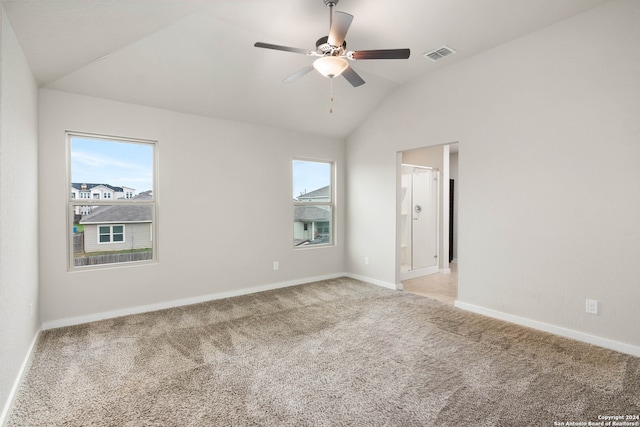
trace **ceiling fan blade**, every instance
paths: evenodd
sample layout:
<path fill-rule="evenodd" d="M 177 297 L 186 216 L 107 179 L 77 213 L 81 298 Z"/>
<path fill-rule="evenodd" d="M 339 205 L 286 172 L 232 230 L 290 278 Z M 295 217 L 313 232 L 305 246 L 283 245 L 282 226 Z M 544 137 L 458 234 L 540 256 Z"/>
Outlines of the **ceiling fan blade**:
<path fill-rule="evenodd" d="M 407 49 L 397 49 L 375 50 L 368 50 L 349 52 L 349 58 L 356 60 L 375 59 L 405 59 L 409 58 L 410 54 L 410 49 L 406 48 Z"/>
<path fill-rule="evenodd" d="M 301 48 L 290 47 L 286 46 L 272 44 L 260 42 L 255 42 L 254 47 L 270 49 L 291 52 L 298 53 L 308 55 L 311 53 L 309 50 Z"/>
<path fill-rule="evenodd" d="M 347 81 L 354 87 L 356 87 L 360 86 L 366 82 L 349 66 L 342 72 L 342 76 L 344 76 Z"/>
<path fill-rule="evenodd" d="M 348 30 L 350 26 L 354 16 L 343 12 L 334 12 L 332 19 L 331 26 L 328 38 L 328 43 L 333 46 L 342 46 Z"/>
<path fill-rule="evenodd" d="M 301 69 L 295 73 L 284 80 L 282 81 L 285 83 L 289 83 L 293 82 L 306 74 L 314 69 L 312 65 L 310 65 Z"/>

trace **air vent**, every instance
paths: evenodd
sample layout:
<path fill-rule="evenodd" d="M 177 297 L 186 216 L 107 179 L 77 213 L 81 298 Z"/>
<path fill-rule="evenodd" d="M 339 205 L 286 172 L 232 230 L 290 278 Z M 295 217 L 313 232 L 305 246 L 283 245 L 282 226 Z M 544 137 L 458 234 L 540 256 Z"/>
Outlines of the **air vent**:
<path fill-rule="evenodd" d="M 455 54 L 456 52 L 455 50 L 445 45 L 442 47 L 424 54 L 425 57 L 435 62 L 444 58 L 451 55 Z"/>

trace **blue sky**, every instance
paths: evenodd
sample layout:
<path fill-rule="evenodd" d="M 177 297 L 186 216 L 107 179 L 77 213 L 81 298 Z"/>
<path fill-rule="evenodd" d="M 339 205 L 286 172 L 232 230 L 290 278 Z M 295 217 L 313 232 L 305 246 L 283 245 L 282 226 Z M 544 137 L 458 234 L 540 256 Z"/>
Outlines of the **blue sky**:
<path fill-rule="evenodd" d="M 71 166 L 72 182 L 83 183 L 102 183 L 114 186 L 127 186 L 135 189 L 135 194 L 148 190 L 152 190 L 153 172 L 153 148 L 152 144 L 119 142 L 108 140 L 102 140 L 77 137 L 71 137 Z"/>
<path fill-rule="evenodd" d="M 301 193 L 313 191 L 326 186 L 330 185 L 331 175 L 331 164 L 323 162 L 314 162 L 310 161 L 294 160 L 293 163 L 293 198 L 299 197 Z"/>

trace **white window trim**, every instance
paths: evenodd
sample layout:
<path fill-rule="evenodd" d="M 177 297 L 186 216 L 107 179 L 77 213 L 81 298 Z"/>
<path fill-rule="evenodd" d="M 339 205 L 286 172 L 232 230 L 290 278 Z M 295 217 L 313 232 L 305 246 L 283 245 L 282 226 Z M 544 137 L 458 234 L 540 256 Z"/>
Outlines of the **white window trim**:
<path fill-rule="evenodd" d="M 293 157 L 291 161 L 291 166 L 293 169 L 293 161 L 301 161 L 321 163 L 326 163 L 330 165 L 330 202 L 303 201 L 293 200 L 293 210 L 295 213 L 295 206 L 328 206 L 331 212 L 330 223 L 330 239 L 329 243 L 326 243 L 310 245 L 293 246 L 293 250 L 303 250 L 324 248 L 336 246 L 336 238 L 337 234 L 336 229 L 336 203 L 337 195 L 335 183 L 336 183 L 336 160 L 331 160 L 314 158 L 300 157 Z M 292 169 L 291 178 L 291 188 L 293 188 L 293 171 Z M 293 218 L 291 222 L 293 226 L 294 218 Z M 293 242 L 293 236 L 291 240 Z"/>
<path fill-rule="evenodd" d="M 117 142 L 148 144 L 153 146 L 153 167 L 152 200 L 116 199 L 85 199 L 67 197 L 67 271 L 72 272 L 110 268 L 126 268 L 132 266 L 155 264 L 159 262 L 159 249 L 158 202 L 159 198 L 158 183 L 158 141 L 152 140 L 123 137 L 105 135 L 71 131 L 66 131 L 67 180 L 66 185 L 66 193 L 69 194 L 68 188 L 71 184 L 71 140 L 76 137 Z M 148 260 L 94 265 L 78 267 L 74 266 L 73 239 L 73 221 L 76 208 L 99 206 L 121 205 L 135 204 L 152 206 L 152 218 L 150 224 L 152 228 L 152 259 Z"/>

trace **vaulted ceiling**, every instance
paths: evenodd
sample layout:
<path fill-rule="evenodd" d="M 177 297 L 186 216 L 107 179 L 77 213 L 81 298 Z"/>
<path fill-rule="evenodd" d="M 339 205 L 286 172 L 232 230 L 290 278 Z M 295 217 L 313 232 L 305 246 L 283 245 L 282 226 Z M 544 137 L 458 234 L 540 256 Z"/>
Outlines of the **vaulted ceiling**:
<path fill-rule="evenodd" d="M 283 83 L 283 79 L 313 62 L 314 58 L 294 53 L 254 48 L 254 42 L 259 41 L 314 50 L 317 39 L 328 34 L 329 10 L 322 0 L 2 0 L 3 8 L 16 34 L 38 83 L 42 87 L 218 118 L 278 126 L 300 131 L 344 138 L 386 97 L 399 86 L 425 74 L 598 6 L 609 0 L 408 0 L 388 2 L 365 0 L 340 0 L 335 9 L 355 16 L 346 38 L 348 50 L 411 48 L 409 60 L 363 60 L 350 63 L 367 83 L 355 89 L 342 77 L 333 80 L 333 113 L 329 112 L 330 80 L 312 72 L 292 83 Z M 452 47 L 458 53 L 436 62 L 426 59 L 423 54 L 444 45 Z"/>

